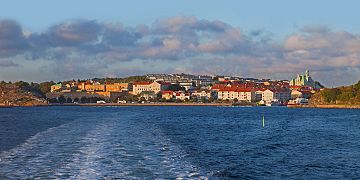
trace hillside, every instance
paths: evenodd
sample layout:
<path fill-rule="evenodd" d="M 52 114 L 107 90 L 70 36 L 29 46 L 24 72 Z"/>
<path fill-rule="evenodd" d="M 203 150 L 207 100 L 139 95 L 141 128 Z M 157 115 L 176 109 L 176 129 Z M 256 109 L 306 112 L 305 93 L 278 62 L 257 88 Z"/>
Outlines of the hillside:
<path fill-rule="evenodd" d="M 0 85 L 0 106 L 32 106 L 45 105 L 47 104 L 41 91 L 25 83 L 7 83 L 1 82 Z"/>
<path fill-rule="evenodd" d="M 359 82 L 353 85 L 349 86 L 345 86 L 334 88 L 324 89 L 314 94 L 310 100 L 310 103 L 313 104 L 317 105 L 324 104 L 329 104 L 350 105 L 360 105 L 360 80 Z"/>

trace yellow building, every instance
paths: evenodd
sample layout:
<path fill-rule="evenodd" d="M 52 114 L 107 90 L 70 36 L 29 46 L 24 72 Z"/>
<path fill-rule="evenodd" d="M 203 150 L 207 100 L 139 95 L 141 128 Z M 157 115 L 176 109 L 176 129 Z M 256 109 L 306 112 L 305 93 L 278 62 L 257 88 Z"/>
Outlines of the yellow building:
<path fill-rule="evenodd" d="M 106 87 L 105 88 L 107 92 L 115 92 L 128 91 L 132 88 L 130 88 L 130 84 L 128 83 L 115 83 L 113 84 L 106 84 Z"/>
<path fill-rule="evenodd" d="M 64 87 L 66 86 L 64 86 L 60 83 L 58 84 L 56 84 L 51 86 L 51 90 L 49 91 L 54 92 L 56 92 L 61 91 L 66 88 Z"/>

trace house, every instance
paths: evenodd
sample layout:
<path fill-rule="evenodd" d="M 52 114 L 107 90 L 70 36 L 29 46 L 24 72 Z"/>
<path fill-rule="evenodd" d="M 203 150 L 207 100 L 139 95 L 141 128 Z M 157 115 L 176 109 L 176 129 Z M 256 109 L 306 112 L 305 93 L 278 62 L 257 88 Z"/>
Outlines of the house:
<path fill-rule="evenodd" d="M 289 90 L 285 89 L 276 89 L 278 90 L 272 89 L 268 89 L 264 91 L 263 90 L 262 99 L 263 101 L 268 102 L 266 103 L 272 102 L 277 100 L 281 102 L 287 102 L 290 98 L 291 100 L 291 92 Z"/>
<path fill-rule="evenodd" d="M 156 98 L 156 95 L 154 91 L 143 91 L 139 94 L 141 99 L 142 96 L 143 98 L 144 96 L 145 100 L 154 99 Z"/>
<path fill-rule="evenodd" d="M 133 94 L 137 95 L 141 93 L 143 91 L 152 91 L 156 94 L 161 91 L 163 91 L 167 89 L 169 87 L 170 83 L 168 83 L 160 81 L 157 81 L 153 82 L 137 82 L 133 83 Z"/>
<path fill-rule="evenodd" d="M 203 98 L 208 99 L 212 97 L 213 97 L 214 93 L 216 93 L 216 91 L 206 90 L 196 90 L 192 92 L 191 95 L 193 97 L 197 99 L 201 99 Z"/>
<path fill-rule="evenodd" d="M 292 90 L 291 93 L 291 99 L 302 98 L 309 99 L 311 97 L 312 93 L 311 91 L 301 90 Z"/>
<path fill-rule="evenodd" d="M 172 91 L 162 91 L 162 98 L 167 99 L 165 100 L 169 100 L 173 98 L 174 96 L 174 92 Z"/>
<path fill-rule="evenodd" d="M 183 101 L 187 99 L 188 101 L 190 98 L 190 93 L 182 92 L 183 91 L 179 91 L 175 93 L 175 98 L 178 99 L 183 100 Z"/>
<path fill-rule="evenodd" d="M 52 85 L 50 91 L 53 92 L 59 92 L 67 88 L 65 87 L 67 86 L 62 85 L 62 83 L 57 83 L 59 84 Z"/>

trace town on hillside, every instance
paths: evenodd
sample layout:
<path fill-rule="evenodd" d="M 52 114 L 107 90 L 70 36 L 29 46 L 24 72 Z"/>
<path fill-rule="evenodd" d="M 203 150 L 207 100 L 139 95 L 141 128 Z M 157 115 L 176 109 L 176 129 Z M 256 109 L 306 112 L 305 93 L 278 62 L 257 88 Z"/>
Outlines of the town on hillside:
<path fill-rule="evenodd" d="M 303 75 L 297 75 L 293 80 L 279 80 L 261 79 L 226 76 L 193 75 L 189 74 L 147 74 L 144 79 L 140 81 L 136 80 L 129 82 L 103 82 L 94 80 L 78 81 L 73 80 L 68 82 L 55 84 L 51 86 L 51 92 L 46 94 L 47 100 L 51 103 L 145 103 L 168 102 L 192 102 L 197 103 L 224 102 L 238 104 L 249 104 L 273 106 L 276 105 L 299 104 L 307 103 L 307 101 L 315 92 L 324 87 L 320 84 L 312 79 L 308 70 Z"/>

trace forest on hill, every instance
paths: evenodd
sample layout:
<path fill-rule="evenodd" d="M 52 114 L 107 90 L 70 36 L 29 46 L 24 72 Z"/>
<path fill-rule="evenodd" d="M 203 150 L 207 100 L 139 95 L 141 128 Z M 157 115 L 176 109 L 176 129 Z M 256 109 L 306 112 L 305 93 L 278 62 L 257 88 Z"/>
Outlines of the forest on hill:
<path fill-rule="evenodd" d="M 333 88 L 327 88 L 322 90 L 318 92 L 313 95 L 310 101 L 313 104 L 342 104 L 359 105 L 360 103 L 360 82 L 359 80 L 356 84 L 348 86 L 345 86 Z"/>

